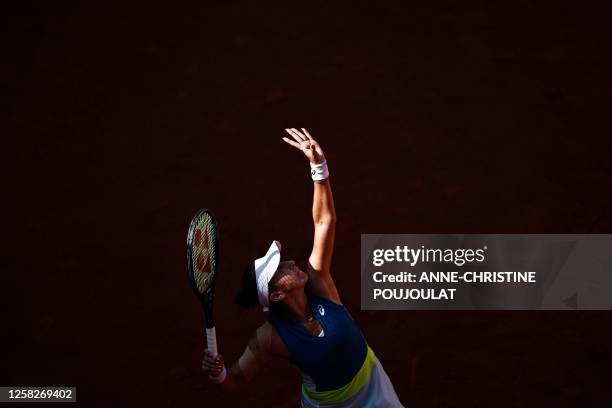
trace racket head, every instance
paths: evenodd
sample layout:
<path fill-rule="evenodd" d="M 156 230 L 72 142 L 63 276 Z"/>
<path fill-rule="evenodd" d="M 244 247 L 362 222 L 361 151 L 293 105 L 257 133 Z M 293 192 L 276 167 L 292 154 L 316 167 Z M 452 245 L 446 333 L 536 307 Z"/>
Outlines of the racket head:
<path fill-rule="evenodd" d="M 187 235 L 187 269 L 188 279 L 193 290 L 196 295 L 201 302 L 205 313 L 206 327 L 211 328 L 214 326 L 213 321 L 213 313 L 214 295 L 218 266 L 219 249 L 218 240 L 218 231 L 215 219 L 211 212 L 207 209 L 201 209 L 193 217 L 190 224 Z"/>

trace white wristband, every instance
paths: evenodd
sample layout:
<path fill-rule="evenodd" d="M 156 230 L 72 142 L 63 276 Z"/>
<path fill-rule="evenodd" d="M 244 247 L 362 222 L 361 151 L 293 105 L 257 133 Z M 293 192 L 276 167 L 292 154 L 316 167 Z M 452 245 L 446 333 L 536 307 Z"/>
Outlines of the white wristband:
<path fill-rule="evenodd" d="M 315 181 L 321 181 L 327 179 L 329 176 L 329 172 L 326 160 L 325 159 L 322 163 L 316 164 L 310 163 L 312 180 Z"/>
<path fill-rule="evenodd" d="M 221 372 L 218 376 L 210 376 L 209 374 L 209 378 L 213 383 L 218 384 L 219 384 L 225 381 L 227 373 L 226 368 L 224 365 Z"/>

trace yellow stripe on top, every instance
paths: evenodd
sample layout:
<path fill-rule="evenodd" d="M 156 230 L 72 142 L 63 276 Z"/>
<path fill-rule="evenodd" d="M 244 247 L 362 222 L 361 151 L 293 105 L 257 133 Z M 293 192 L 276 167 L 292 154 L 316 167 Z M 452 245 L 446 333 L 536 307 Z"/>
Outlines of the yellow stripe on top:
<path fill-rule="evenodd" d="M 360 369 L 349 383 L 339 389 L 326 391 L 311 391 L 302 384 L 302 393 L 314 402 L 320 404 L 324 404 L 337 403 L 345 400 L 356 394 L 368 381 L 373 368 L 377 361 L 371 348 L 368 345 L 368 351 L 365 359 Z"/>

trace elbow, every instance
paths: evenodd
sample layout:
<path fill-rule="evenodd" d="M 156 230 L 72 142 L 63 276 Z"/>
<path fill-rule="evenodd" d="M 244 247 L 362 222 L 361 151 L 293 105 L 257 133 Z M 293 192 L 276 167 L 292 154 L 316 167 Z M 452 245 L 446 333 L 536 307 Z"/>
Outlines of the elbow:
<path fill-rule="evenodd" d="M 322 216 L 314 220 L 314 222 L 316 227 L 335 227 L 336 223 L 336 218 L 335 214 L 329 214 L 331 215 Z"/>

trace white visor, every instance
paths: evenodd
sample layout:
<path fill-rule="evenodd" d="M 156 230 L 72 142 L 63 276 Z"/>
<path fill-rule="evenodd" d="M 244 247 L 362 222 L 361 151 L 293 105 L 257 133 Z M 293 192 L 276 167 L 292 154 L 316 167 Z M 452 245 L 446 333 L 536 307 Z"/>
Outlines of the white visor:
<path fill-rule="evenodd" d="M 269 298 L 268 285 L 275 273 L 279 265 L 281 256 L 280 254 L 281 248 L 281 244 L 277 241 L 273 241 L 265 256 L 254 261 L 257 287 L 259 302 L 263 307 L 263 311 L 266 312 L 269 310 Z"/>

